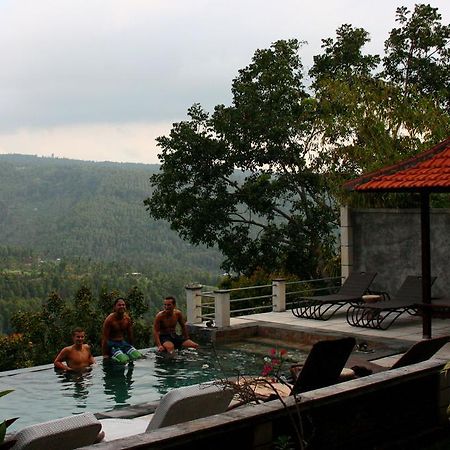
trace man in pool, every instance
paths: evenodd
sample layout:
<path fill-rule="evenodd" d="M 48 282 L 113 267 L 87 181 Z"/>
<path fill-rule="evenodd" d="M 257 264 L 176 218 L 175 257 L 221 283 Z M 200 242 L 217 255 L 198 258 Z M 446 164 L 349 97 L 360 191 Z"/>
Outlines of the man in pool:
<path fill-rule="evenodd" d="M 92 355 L 90 347 L 88 344 L 84 343 L 85 337 L 85 331 L 81 328 L 75 328 L 72 333 L 73 345 L 65 347 L 58 354 L 54 361 L 55 368 L 68 372 L 78 372 L 83 370 L 95 363 L 94 357 Z"/>
<path fill-rule="evenodd" d="M 102 353 L 104 358 L 110 358 L 114 361 L 124 364 L 130 361 L 144 357 L 141 353 L 133 347 L 133 331 L 131 318 L 126 311 L 126 304 L 124 298 L 117 298 L 114 303 L 113 312 L 107 316 L 103 324 L 102 339 Z"/>
<path fill-rule="evenodd" d="M 154 321 L 153 331 L 155 344 L 158 348 L 158 351 L 172 353 L 175 349 L 188 348 L 197 348 L 198 344 L 189 339 L 185 320 L 180 310 L 176 308 L 176 301 L 174 297 L 170 296 L 165 298 L 163 303 L 164 309 L 157 314 Z M 176 333 L 177 324 L 180 326 L 182 335 Z"/>

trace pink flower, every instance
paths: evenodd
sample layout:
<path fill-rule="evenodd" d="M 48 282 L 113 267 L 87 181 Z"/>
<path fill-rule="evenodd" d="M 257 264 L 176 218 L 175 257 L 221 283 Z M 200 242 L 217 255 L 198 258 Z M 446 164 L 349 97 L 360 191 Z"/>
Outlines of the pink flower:
<path fill-rule="evenodd" d="M 280 350 L 280 355 L 283 356 L 287 353 L 287 350 L 283 349 Z"/>
<path fill-rule="evenodd" d="M 265 364 L 262 371 L 262 376 L 266 376 L 270 374 L 273 369 L 273 366 L 269 364 Z"/>
<path fill-rule="evenodd" d="M 270 350 L 270 354 L 273 356 L 277 355 L 276 354 L 276 350 L 277 349 L 273 348 Z"/>

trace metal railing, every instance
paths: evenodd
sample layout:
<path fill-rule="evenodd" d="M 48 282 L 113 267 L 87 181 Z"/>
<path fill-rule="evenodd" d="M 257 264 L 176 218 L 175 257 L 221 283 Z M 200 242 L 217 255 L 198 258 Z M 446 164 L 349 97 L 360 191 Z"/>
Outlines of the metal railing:
<path fill-rule="evenodd" d="M 215 289 L 202 292 L 203 286 L 198 284 L 191 284 L 186 286 L 187 321 L 193 324 L 198 324 L 204 321 L 212 321 L 218 328 L 229 326 L 231 317 L 236 317 L 252 313 L 272 311 L 281 312 L 292 307 L 299 297 L 319 294 L 339 286 L 342 277 L 332 277 L 318 279 L 286 282 L 286 280 L 281 278 L 273 280 L 271 284 L 229 289 Z M 245 295 L 245 291 L 252 291 L 253 295 Z"/>

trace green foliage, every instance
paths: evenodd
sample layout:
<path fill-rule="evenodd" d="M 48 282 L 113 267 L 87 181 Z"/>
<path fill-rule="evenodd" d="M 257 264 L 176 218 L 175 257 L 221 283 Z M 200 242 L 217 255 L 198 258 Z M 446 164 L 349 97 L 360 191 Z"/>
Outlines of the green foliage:
<path fill-rule="evenodd" d="M 48 292 L 55 291 L 63 298 L 76 298 L 83 307 L 79 310 L 89 309 L 89 299 L 79 292 L 81 286 L 87 286 L 94 297 L 98 298 L 99 306 L 103 317 L 111 311 L 111 300 L 121 292 L 130 292 L 136 287 L 147 300 L 146 307 L 149 315 L 154 315 L 159 308 L 161 300 L 166 295 L 174 295 L 183 307 L 184 286 L 193 280 L 205 284 L 216 284 L 216 278 L 193 267 L 188 267 L 168 273 L 162 273 L 150 264 L 140 263 L 140 272 L 135 272 L 136 267 L 124 262 L 110 263 L 78 258 L 64 258 L 60 260 L 43 262 L 29 251 L 0 246 L 0 316 L 0 333 L 12 333 L 11 318 L 18 310 L 31 313 L 40 309 Z M 141 316 L 142 310 L 133 311 L 133 315 Z"/>
<path fill-rule="evenodd" d="M 322 40 L 323 54 L 314 56 L 314 65 L 309 73 L 314 80 L 316 90 L 321 83 L 325 83 L 330 80 L 337 79 L 352 79 L 355 75 L 369 77 L 380 61 L 379 55 L 364 55 L 361 50 L 365 44 L 370 41 L 369 33 L 365 30 L 361 28 L 353 28 L 350 24 L 345 24 L 336 30 L 336 40 L 329 38 Z"/>
<path fill-rule="evenodd" d="M 334 183 L 336 197 L 341 202 L 361 207 L 361 201 L 367 206 L 392 206 L 407 207 L 414 206 L 415 199 L 404 195 L 393 195 L 351 196 L 340 191 L 343 181 L 409 157 L 440 142 L 450 134 L 450 121 L 448 105 L 450 52 L 449 48 L 450 26 L 440 24 L 441 17 L 436 10 L 428 5 L 416 5 L 413 13 L 404 8 L 397 8 L 397 21 L 401 26 L 392 30 L 385 44 L 386 53 L 378 73 L 373 74 L 374 63 L 380 60 L 379 55 L 364 55 L 362 49 L 364 44 L 369 41 L 369 35 L 362 30 L 347 25 L 338 29 L 336 40 L 330 38 L 323 41 L 324 54 L 315 58 L 316 65 L 310 70 L 316 97 L 319 103 L 323 121 L 322 143 L 328 152 L 323 152 L 322 167 L 328 173 L 329 181 Z"/>
<path fill-rule="evenodd" d="M 59 258 L 80 258 L 87 260 L 127 264 L 130 272 L 141 272 L 142 267 L 152 267 L 154 272 L 172 273 L 175 269 L 183 271 L 185 267 L 195 267 L 202 271 L 217 272 L 220 261 L 218 251 L 184 243 L 164 222 L 149 221 L 142 201 L 149 195 L 148 177 L 159 170 L 157 165 L 84 162 L 64 159 L 14 155 L 0 155 L 0 243 L 15 248 L 32 249 L 33 260 L 53 261 Z M 59 286 L 50 286 L 39 294 L 44 297 L 51 289 L 59 289 Z M 8 255 L 0 252 L 0 270 L 3 258 L 7 259 Z M 60 270 L 65 270 L 62 264 Z"/>
<path fill-rule="evenodd" d="M 442 17 L 437 8 L 434 8 L 427 4 L 417 4 L 412 12 L 405 7 L 398 7 L 396 13 L 396 20 L 399 26 L 391 31 L 388 39 L 385 44 L 386 55 L 383 60 L 384 66 L 383 76 L 388 80 L 399 86 L 402 86 L 403 94 L 408 97 L 421 93 L 426 95 L 448 110 L 450 106 L 450 53 L 449 49 L 450 31 L 450 25 L 441 24 Z"/>
<path fill-rule="evenodd" d="M 334 237 L 331 231 L 336 225 L 336 212 L 331 204 L 326 181 L 305 162 L 312 147 L 304 145 L 304 139 L 313 133 L 315 104 L 309 97 L 301 81 L 302 66 L 298 55 L 299 41 L 277 41 L 268 50 L 258 50 L 249 66 L 241 70 L 232 85 L 233 103 L 229 108 L 219 104 L 211 116 L 198 105 L 194 105 L 188 112 L 190 120 L 175 124 L 169 136 L 158 138 L 163 163 L 160 172 L 150 178 L 155 191 L 145 202 L 153 218 L 168 220 L 173 228 L 184 238 L 195 244 L 217 245 L 225 256 L 223 268 L 248 275 L 259 267 L 267 271 L 280 270 L 306 277 L 317 277 L 321 261 L 334 253 Z"/>

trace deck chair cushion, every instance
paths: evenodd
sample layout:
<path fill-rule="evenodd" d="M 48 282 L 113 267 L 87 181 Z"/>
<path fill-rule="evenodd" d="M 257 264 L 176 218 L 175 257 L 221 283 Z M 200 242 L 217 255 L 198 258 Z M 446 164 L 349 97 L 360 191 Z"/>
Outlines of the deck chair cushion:
<path fill-rule="evenodd" d="M 197 385 L 182 387 L 171 391 L 163 397 L 146 431 L 151 431 L 160 428 L 204 417 L 224 412 L 227 408 L 233 397 L 233 391 L 214 384 L 197 384 Z"/>
<path fill-rule="evenodd" d="M 70 450 L 89 445 L 94 444 L 97 440 L 101 427 L 100 422 L 93 413 L 88 412 L 29 426 L 24 428 L 13 436 L 16 442 L 12 449 L 17 450 Z"/>
<path fill-rule="evenodd" d="M 320 341 L 314 344 L 306 359 L 304 364 L 292 389 L 292 393 L 299 393 L 332 385 L 338 382 L 343 369 L 357 341 L 352 336 L 338 339 Z"/>
<path fill-rule="evenodd" d="M 443 337 L 438 337 L 419 341 L 412 346 L 410 348 L 397 362 L 392 365 L 391 369 L 403 367 L 425 361 L 429 359 L 436 353 L 446 344 L 450 341 L 450 336 L 441 336 Z"/>
<path fill-rule="evenodd" d="M 105 440 L 109 441 L 146 432 L 150 432 L 157 429 L 225 412 L 232 399 L 234 394 L 232 389 L 226 389 L 222 386 L 212 383 L 206 383 L 174 389 L 165 395 L 161 400 L 154 414 L 145 418 L 127 419 L 102 419 L 101 422 L 105 435 Z"/>

